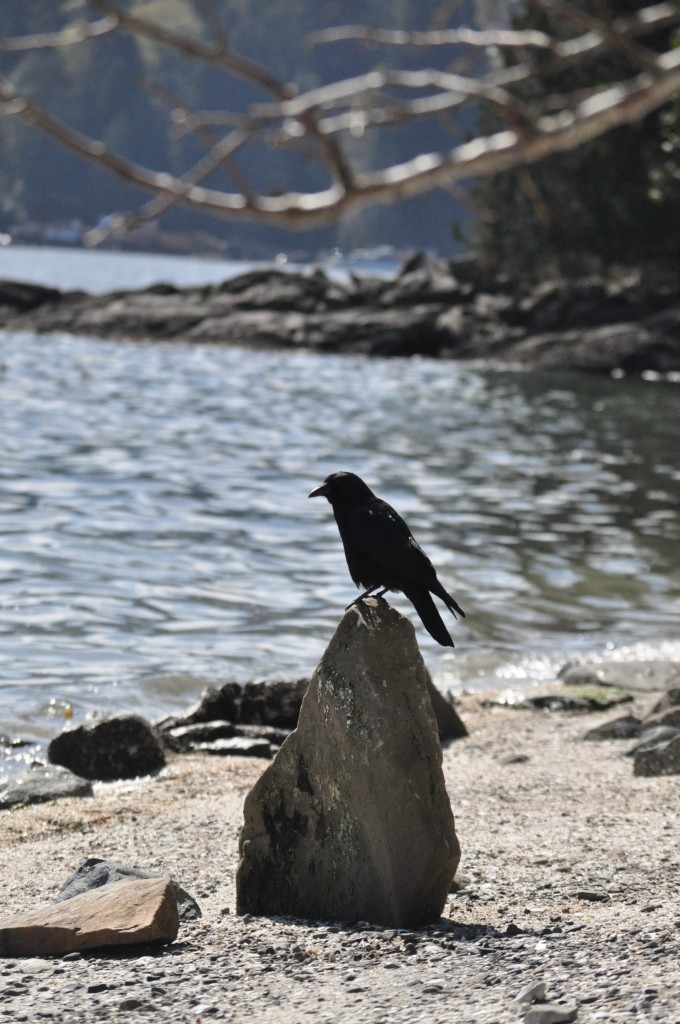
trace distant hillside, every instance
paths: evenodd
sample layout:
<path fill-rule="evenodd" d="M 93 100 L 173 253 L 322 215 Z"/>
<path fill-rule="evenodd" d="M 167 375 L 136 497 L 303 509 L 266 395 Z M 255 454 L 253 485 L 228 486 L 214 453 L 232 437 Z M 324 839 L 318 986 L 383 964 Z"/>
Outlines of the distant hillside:
<path fill-rule="evenodd" d="M 169 130 L 169 108 L 179 101 L 196 110 L 246 109 L 250 102 L 267 100 L 250 85 L 194 60 L 180 60 L 171 51 L 121 31 L 82 45 L 3 56 L 0 64 L 18 88 L 51 113 L 134 160 L 178 173 L 202 152 L 196 140 Z M 309 32 L 342 21 L 387 27 L 428 28 L 440 4 L 431 0 L 343 0 L 342 6 L 329 0 L 267 0 L 265 18 L 261 0 L 222 0 L 217 4 L 234 49 L 271 69 L 278 77 L 306 89 L 339 78 L 362 73 L 377 62 L 416 67 L 423 54 L 397 48 L 381 51 L 348 44 L 309 48 L 304 41 Z M 74 157 L 14 118 L 0 118 L 0 230 L 36 222 L 64 222 L 77 219 L 91 226 L 113 211 L 134 209 L 145 197 Z M 467 216 L 464 209 L 448 195 L 437 194 L 391 207 L 378 207 L 358 213 L 335 228 L 293 235 L 262 226 L 234 225 L 179 209 L 166 214 L 162 227 L 173 232 L 209 231 L 237 254 L 296 249 L 312 251 L 338 244 L 344 248 L 388 244 L 402 249 L 431 248 L 447 254 L 455 251 L 452 223 Z M 274 192 L 285 186 L 311 191 L 326 184 L 321 170 L 302 155 L 287 149 L 250 150 L 235 172 Z M 2 34 L 15 35 L 57 30 L 90 10 L 83 0 L 3 0 Z M 382 130 L 365 150 L 366 166 L 375 166 L 441 144 L 445 128 L 420 125 L 404 130 Z M 195 7 L 185 0 L 134 0 L 129 6 L 145 16 L 186 34 L 206 34 Z M 216 187 L 230 187 L 223 174 L 211 180 Z M 458 13 L 462 21 L 467 9 L 463 4 Z M 438 56 L 445 67 L 446 54 Z"/>

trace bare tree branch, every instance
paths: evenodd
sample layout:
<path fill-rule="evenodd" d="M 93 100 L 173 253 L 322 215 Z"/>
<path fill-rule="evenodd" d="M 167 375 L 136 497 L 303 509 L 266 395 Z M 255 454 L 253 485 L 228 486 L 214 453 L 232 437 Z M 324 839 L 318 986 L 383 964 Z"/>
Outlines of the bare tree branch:
<path fill-rule="evenodd" d="M 166 46 L 186 56 L 203 60 L 258 86 L 283 103 L 292 96 L 295 90 L 284 84 L 267 70 L 254 62 L 233 53 L 227 46 L 226 34 L 210 45 L 179 34 L 157 24 L 133 15 L 110 0 L 91 0 L 95 7 L 118 18 L 121 27 Z M 317 138 L 326 155 L 327 164 L 333 176 L 344 187 L 352 187 L 352 172 L 337 141 L 319 132 L 313 116 L 309 114 L 305 119 L 305 130 Z"/>
<path fill-rule="evenodd" d="M 112 0 L 90 0 L 104 18 L 57 32 L 0 41 L 0 51 L 11 53 L 50 46 L 83 45 L 116 27 L 249 82 L 264 95 L 246 111 L 192 111 L 184 104 L 175 104 L 176 118 L 183 131 L 195 133 L 206 152 L 182 174 L 154 170 L 81 133 L 17 91 L 8 77 L 0 77 L 0 114 L 19 117 L 66 148 L 152 196 L 137 214 L 115 219 L 94 238 L 153 218 L 178 203 L 221 217 L 264 222 L 289 228 L 319 226 L 368 204 L 389 203 L 436 188 L 452 188 L 460 181 L 529 165 L 552 153 L 574 148 L 619 125 L 637 121 L 680 94 L 680 47 L 658 55 L 636 40 L 680 22 L 680 3 L 661 3 L 608 23 L 577 11 L 565 0 L 537 0 L 576 26 L 577 35 L 558 40 L 542 32 L 453 30 L 443 28 L 424 33 L 396 33 L 350 25 L 315 34 L 314 44 L 353 39 L 383 45 L 458 45 L 476 53 L 491 46 L 508 53 L 509 66 L 468 75 L 424 67 L 417 70 L 375 70 L 299 93 L 256 62 L 236 54 L 210 0 L 194 0 L 210 39 L 194 38 L 139 17 Z M 359 138 L 377 126 L 409 124 L 473 105 L 491 107 L 507 129 L 479 136 L 447 151 L 424 153 L 377 170 L 365 170 L 345 139 Z M 317 192 L 301 193 L 288 188 L 275 195 L 259 192 L 229 162 L 236 152 L 252 146 L 296 146 L 310 144 L 310 155 L 326 170 L 328 185 Z M 582 64 L 609 52 L 623 53 L 636 71 L 629 79 L 529 102 L 518 99 L 517 86 L 560 68 Z M 223 168 L 234 182 L 234 191 L 205 186 L 217 168 Z"/>
<path fill-rule="evenodd" d="M 80 22 L 67 27 L 61 31 L 49 33 L 38 33 L 20 37 L 8 38 L 0 38 L 0 53 L 15 53 L 74 45 L 109 34 L 119 27 L 119 19 L 113 15 L 108 15 L 95 22 Z"/>
<path fill-rule="evenodd" d="M 551 51 L 555 49 L 556 44 L 554 39 L 545 33 L 533 30 L 521 31 L 499 29 L 487 31 L 478 30 L 466 27 L 423 31 L 388 30 L 359 25 L 338 26 L 312 33 L 308 36 L 309 45 L 314 46 L 352 40 L 377 45 L 424 47 L 460 45 L 485 49 L 493 47 L 522 49 L 530 47 Z"/>

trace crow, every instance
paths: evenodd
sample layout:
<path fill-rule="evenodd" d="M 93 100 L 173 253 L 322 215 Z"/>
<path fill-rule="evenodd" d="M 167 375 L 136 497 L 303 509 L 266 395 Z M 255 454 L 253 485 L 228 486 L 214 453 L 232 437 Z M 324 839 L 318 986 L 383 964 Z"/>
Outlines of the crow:
<path fill-rule="evenodd" d="M 435 568 L 413 537 L 406 523 L 390 505 L 376 496 L 360 477 L 350 472 L 336 472 L 327 477 L 322 484 L 310 492 L 309 497 L 325 496 L 332 507 L 343 545 L 350 574 L 356 586 L 366 588 L 352 605 L 379 590 L 378 598 L 389 590 L 402 592 L 413 604 L 428 632 L 441 645 L 451 647 L 455 646 L 430 594 L 438 596 L 452 613 L 464 616 L 464 612 L 439 582 Z"/>

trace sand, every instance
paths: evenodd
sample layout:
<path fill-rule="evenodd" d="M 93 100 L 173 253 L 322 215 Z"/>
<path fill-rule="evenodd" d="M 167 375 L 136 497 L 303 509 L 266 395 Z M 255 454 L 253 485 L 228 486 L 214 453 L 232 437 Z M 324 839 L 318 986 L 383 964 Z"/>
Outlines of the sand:
<path fill-rule="evenodd" d="M 2 917 L 51 900 L 70 873 L 91 855 L 170 874 L 199 901 L 204 917 L 182 925 L 177 942 L 163 949 L 59 958 L 0 961 L 0 1021 L 219 1021 L 293 1024 L 297 1022 L 491 1024 L 525 1020 L 530 1024 L 572 1019 L 584 1022 L 680 1021 L 680 776 L 636 778 L 625 752 L 631 741 L 583 742 L 585 730 L 617 715 L 616 711 L 583 715 L 483 707 L 482 695 L 467 695 L 459 708 L 472 735 L 445 749 L 444 768 L 463 853 L 458 883 L 438 924 L 417 933 L 371 927 L 236 916 L 234 880 L 243 798 L 267 763 L 257 759 L 177 756 L 157 778 L 97 786 L 95 796 L 0 812 L 0 882 Z M 519 1003 L 516 997 L 533 984 L 544 1001 Z M 648 711 L 649 696 L 636 709 Z"/>

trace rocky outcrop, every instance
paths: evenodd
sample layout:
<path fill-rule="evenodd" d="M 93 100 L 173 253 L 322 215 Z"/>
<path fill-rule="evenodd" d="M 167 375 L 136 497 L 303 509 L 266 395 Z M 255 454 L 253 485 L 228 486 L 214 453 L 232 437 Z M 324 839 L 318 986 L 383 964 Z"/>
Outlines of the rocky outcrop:
<path fill-rule="evenodd" d="M 266 730 L 272 728 L 289 732 L 296 726 L 302 699 L 309 682 L 307 677 L 291 680 L 257 680 L 241 685 L 235 682 L 228 682 L 219 687 L 208 687 L 194 706 L 181 716 L 167 718 L 158 723 L 158 728 L 166 733 L 188 726 L 219 722 L 223 724 L 222 736 L 253 735 L 251 727 L 260 726 L 265 727 L 260 734 L 267 735 Z"/>
<path fill-rule="evenodd" d="M 405 263 L 394 280 L 355 278 L 342 284 L 318 270 L 308 275 L 261 268 L 220 284 L 180 289 L 163 284 L 132 292 L 93 296 L 81 292 L 63 293 L 19 282 L 0 281 L 0 327 L 33 332 L 60 331 L 111 338 L 176 340 L 184 342 L 396 356 L 420 355 L 441 358 L 486 360 L 545 370 L 578 370 L 598 373 L 655 371 L 662 373 L 680 370 L 680 284 L 610 284 L 600 279 L 529 286 L 506 277 L 486 275 L 471 260 L 433 260 L 418 253 Z"/>
<path fill-rule="evenodd" d="M 237 907 L 240 913 L 291 915 L 317 919 L 361 920 L 397 927 L 413 927 L 437 920 L 443 909 L 460 856 L 453 818 L 441 768 L 442 754 L 426 682 L 426 672 L 411 623 L 385 602 L 371 599 L 348 610 L 313 676 L 302 703 L 298 725 L 246 798 L 237 877 Z"/>
<path fill-rule="evenodd" d="M 71 899 L 0 920 L 0 957 L 41 956 L 55 956 L 88 949 L 146 943 L 167 944 L 176 938 L 179 926 L 177 907 L 171 880 L 167 878 L 122 881 L 86 892 Z"/>
<path fill-rule="evenodd" d="M 119 715 L 82 725 L 64 732 L 52 740 L 48 748 L 48 757 L 51 763 L 61 765 L 85 779 L 106 781 L 143 776 L 162 768 L 166 762 L 163 745 L 158 734 L 148 722 L 136 715 Z"/>
<path fill-rule="evenodd" d="M 302 700 L 309 684 L 309 678 L 299 678 L 292 680 L 258 680 L 242 685 L 230 681 L 219 687 L 208 687 L 196 704 L 183 715 L 166 718 L 156 725 L 163 740 L 171 750 L 178 752 L 197 750 L 218 753 L 243 753 L 247 748 L 236 741 L 240 738 L 269 743 L 274 753 L 297 724 Z M 451 694 L 443 694 L 434 686 L 430 674 L 426 670 L 426 682 L 437 724 L 440 739 L 444 742 L 467 736 L 467 730 L 457 711 L 454 699 Z M 262 749 L 258 747 L 256 756 L 265 756 Z M 234 741 L 231 745 L 221 742 L 228 739 Z"/>

